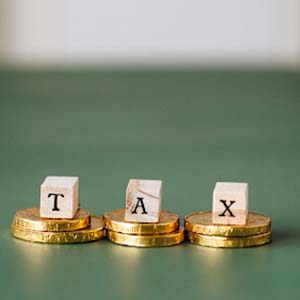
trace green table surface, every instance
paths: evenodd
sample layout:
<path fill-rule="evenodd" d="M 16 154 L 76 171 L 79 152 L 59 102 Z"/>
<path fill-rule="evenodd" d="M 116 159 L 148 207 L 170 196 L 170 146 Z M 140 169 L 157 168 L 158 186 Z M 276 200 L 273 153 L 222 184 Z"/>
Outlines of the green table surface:
<path fill-rule="evenodd" d="M 284 71 L 175 70 L 49 71 L 1 70 L 0 75 L 0 181 L 1 198 L 0 219 L 0 299 L 129 299 L 299 299 L 300 253 L 300 73 Z M 192 212 L 211 209 L 213 188 L 216 181 L 240 181 L 249 183 L 250 191 L 249 205 L 251 211 L 270 215 L 273 225 L 273 243 L 262 247 L 242 249 L 219 249 L 196 246 L 187 242 L 175 247 L 141 249 L 115 245 L 106 240 L 86 244 L 54 245 L 35 244 L 15 239 L 10 234 L 10 226 L 15 210 L 39 205 L 39 186 L 47 175 L 80 176 L 81 206 L 98 215 L 124 206 L 125 189 L 130 178 L 163 179 L 163 209 L 178 213 L 181 217 Z"/>

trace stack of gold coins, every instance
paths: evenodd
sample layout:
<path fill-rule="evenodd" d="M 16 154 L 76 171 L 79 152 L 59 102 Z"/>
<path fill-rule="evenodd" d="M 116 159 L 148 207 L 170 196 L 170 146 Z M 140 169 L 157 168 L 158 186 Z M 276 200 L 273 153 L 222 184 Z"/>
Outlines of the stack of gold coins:
<path fill-rule="evenodd" d="M 263 245 L 271 241 L 271 221 L 269 217 L 260 214 L 252 213 L 248 213 L 247 222 L 245 225 L 221 225 L 212 223 L 212 212 L 199 212 L 185 216 L 185 227 L 188 240 L 193 244 L 210 247 L 231 248 L 239 248 L 257 246 Z"/>
<path fill-rule="evenodd" d="M 124 220 L 125 210 L 123 209 L 119 209 L 104 213 L 104 221 L 107 232 L 107 238 L 114 243 L 122 245 L 138 247 L 158 247 L 175 245 L 181 243 L 184 239 L 184 229 L 179 227 L 179 219 L 178 215 L 164 211 L 162 212 L 158 223 L 147 223 L 129 222 Z"/>
<path fill-rule="evenodd" d="M 91 216 L 89 212 L 80 208 L 73 219 L 60 219 L 40 218 L 40 208 L 35 207 L 20 210 L 15 213 L 12 225 L 12 235 L 17 238 L 24 240 L 33 242 L 58 244 L 69 243 L 80 243 L 93 241 L 101 239 L 105 235 L 105 231 L 102 217 Z"/>

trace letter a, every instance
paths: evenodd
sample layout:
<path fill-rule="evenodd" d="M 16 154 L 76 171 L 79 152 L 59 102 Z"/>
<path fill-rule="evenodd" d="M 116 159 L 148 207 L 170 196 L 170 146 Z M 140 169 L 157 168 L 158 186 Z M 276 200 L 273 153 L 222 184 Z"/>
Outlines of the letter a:
<path fill-rule="evenodd" d="M 145 206 L 143 200 L 145 198 L 140 197 L 137 197 L 138 200 L 135 207 L 131 212 L 133 214 L 137 214 L 137 210 L 140 206 L 141 207 L 143 211 L 142 214 L 148 214 L 145 208 Z"/>

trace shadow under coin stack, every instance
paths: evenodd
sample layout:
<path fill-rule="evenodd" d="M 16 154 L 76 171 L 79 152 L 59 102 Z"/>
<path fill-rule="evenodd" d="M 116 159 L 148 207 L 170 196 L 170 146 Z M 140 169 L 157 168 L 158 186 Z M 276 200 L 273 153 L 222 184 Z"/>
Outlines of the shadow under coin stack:
<path fill-rule="evenodd" d="M 126 208 L 111 211 L 104 213 L 104 220 L 107 237 L 109 240 L 117 244 L 138 247 L 155 247 L 170 246 L 180 244 L 184 239 L 184 229 L 179 227 L 179 219 L 178 215 L 164 211 L 160 212 L 161 198 L 161 181 L 155 180 L 139 180 L 133 179 L 129 181 L 126 193 Z"/>
<path fill-rule="evenodd" d="M 60 217 L 54 218 L 52 210 L 50 213 L 52 217 L 41 217 L 41 208 L 37 207 L 23 209 L 16 212 L 12 224 L 12 235 L 17 238 L 28 241 L 33 242 L 56 244 L 71 243 L 80 243 L 89 242 L 101 239 L 105 235 L 105 231 L 102 217 L 91 216 L 88 211 L 81 209 L 77 206 L 73 217 L 64 218 Z M 64 209 L 65 202 L 73 202 L 74 194 L 69 198 L 65 186 L 67 181 L 74 178 L 77 185 L 78 185 L 78 177 L 47 177 L 44 183 L 55 182 L 55 187 L 48 185 L 47 188 L 47 201 L 52 200 L 50 208 L 55 212 L 67 214 L 70 209 Z M 53 206 L 53 199 L 48 200 L 49 195 L 59 195 L 63 198 L 58 201 L 55 197 L 54 206 L 56 209 L 52 209 Z M 43 200 L 43 192 L 41 192 L 41 207 L 44 205 Z M 64 193 L 55 191 L 55 189 L 62 188 L 62 185 Z"/>
<path fill-rule="evenodd" d="M 252 213 L 248 213 L 248 183 L 218 182 L 215 187 L 213 195 L 213 212 L 200 212 L 187 215 L 184 220 L 188 240 L 193 244 L 210 247 L 231 248 L 239 248 L 257 246 L 263 245 L 271 241 L 271 221 L 269 217 L 260 214 Z"/>

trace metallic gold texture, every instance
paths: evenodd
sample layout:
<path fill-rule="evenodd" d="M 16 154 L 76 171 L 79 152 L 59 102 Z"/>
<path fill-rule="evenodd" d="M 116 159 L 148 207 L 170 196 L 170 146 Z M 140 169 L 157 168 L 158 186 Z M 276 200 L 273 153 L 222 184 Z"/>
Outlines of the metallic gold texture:
<path fill-rule="evenodd" d="M 124 220 L 125 209 L 119 209 L 117 210 L 109 211 L 104 214 L 104 220 L 106 229 L 117 232 L 129 234 L 154 235 L 152 234 L 164 234 L 173 232 L 179 229 L 179 219 L 178 215 L 164 211 L 161 212 L 161 215 L 158 223 L 145 223 L 129 222 Z"/>
<path fill-rule="evenodd" d="M 17 238 L 24 240 L 33 242 L 62 244 L 65 243 L 81 243 L 93 241 L 101 239 L 105 235 L 105 231 L 103 223 L 103 218 L 101 217 L 91 216 L 91 226 L 84 229 L 74 231 L 62 232 L 53 232 L 39 231 L 24 229 L 14 226 L 12 226 L 12 235 Z"/>
<path fill-rule="evenodd" d="M 271 221 L 269 217 L 260 214 L 252 213 L 248 213 L 247 224 L 245 225 L 221 225 L 212 223 L 212 212 L 211 211 L 207 212 L 199 212 L 188 215 L 184 218 L 185 228 L 187 231 L 194 232 L 200 234 L 215 236 L 232 237 L 239 237 L 256 235 L 265 233 L 271 231 Z"/>
<path fill-rule="evenodd" d="M 108 230 L 107 232 L 107 236 L 109 240 L 115 243 L 122 245 L 138 247 L 160 247 L 176 245 L 181 243 L 184 239 L 184 228 L 181 227 L 179 230 L 174 232 L 165 234 L 147 235 L 140 235 L 126 234 Z"/>

